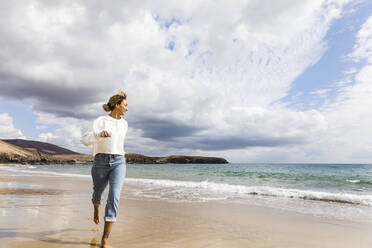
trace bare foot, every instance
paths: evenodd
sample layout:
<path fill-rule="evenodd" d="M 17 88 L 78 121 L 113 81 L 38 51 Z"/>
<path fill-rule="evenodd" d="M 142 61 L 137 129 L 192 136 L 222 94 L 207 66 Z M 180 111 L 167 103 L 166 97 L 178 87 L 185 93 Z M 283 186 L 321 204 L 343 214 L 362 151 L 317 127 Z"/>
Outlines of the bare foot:
<path fill-rule="evenodd" d="M 108 239 L 104 238 L 103 238 L 101 242 L 101 247 L 104 248 L 112 248 L 112 246 L 108 244 Z"/>
<path fill-rule="evenodd" d="M 96 224 L 99 224 L 99 205 L 94 205 L 94 217 L 93 219 Z"/>
<path fill-rule="evenodd" d="M 93 248 L 91 247 L 95 247 L 99 246 L 98 243 L 98 239 L 97 238 L 93 238 L 90 242 L 90 247 Z"/>

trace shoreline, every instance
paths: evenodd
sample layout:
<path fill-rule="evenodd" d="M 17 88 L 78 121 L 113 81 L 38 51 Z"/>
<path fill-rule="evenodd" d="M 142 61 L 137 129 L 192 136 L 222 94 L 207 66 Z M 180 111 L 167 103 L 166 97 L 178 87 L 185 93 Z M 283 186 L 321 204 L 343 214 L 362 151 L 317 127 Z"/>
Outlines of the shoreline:
<path fill-rule="evenodd" d="M 360 223 L 367 223 L 372 224 L 371 205 L 372 195 L 354 194 L 354 192 L 330 191 L 319 189 L 307 189 L 299 188 L 252 185 L 236 185 L 233 183 L 215 182 L 206 180 L 200 181 L 172 179 L 132 177 L 126 177 L 126 190 L 124 194 L 126 199 L 157 200 L 172 202 L 208 202 L 223 203 L 228 202 L 236 204 L 241 204 L 245 206 L 255 206 L 273 208 L 329 220 L 342 220 Z M 5 174 L 10 174 L 15 177 L 31 178 L 36 177 L 66 178 L 67 181 L 73 178 L 83 178 L 89 181 L 91 180 L 91 176 L 84 166 L 77 170 L 73 167 L 68 167 L 66 170 L 63 165 L 57 165 L 58 170 L 49 170 L 47 166 L 43 169 L 37 169 L 33 166 L 26 166 L 20 165 L 13 169 L 11 165 L 4 169 Z M 29 190 L 23 190 L 22 193 L 29 192 Z M 0 171 L 3 171 L 0 165 Z"/>
<path fill-rule="evenodd" d="M 174 202 L 143 198 L 129 199 L 127 192 L 132 186 L 124 185 L 119 209 L 118 220 L 114 225 L 110 240 L 113 247 L 249 247 L 372 247 L 372 224 L 361 223 L 341 220 L 331 220 L 285 210 L 232 203 L 210 202 Z M 92 220 L 93 208 L 90 201 L 92 183 L 85 178 L 51 177 L 45 176 L 21 176 L 13 177 L 1 174 L 0 179 L 1 184 L 0 191 L 0 214 L 2 221 L 0 228 L 0 236 L 3 247 L 23 247 L 27 248 L 46 247 L 97 247 L 103 230 L 103 223 L 102 216 L 100 225 L 95 225 Z M 101 213 L 104 213 L 104 204 L 101 208 Z M 28 186 L 28 191 L 22 191 Z M 20 183 L 24 186 L 17 188 Z"/>

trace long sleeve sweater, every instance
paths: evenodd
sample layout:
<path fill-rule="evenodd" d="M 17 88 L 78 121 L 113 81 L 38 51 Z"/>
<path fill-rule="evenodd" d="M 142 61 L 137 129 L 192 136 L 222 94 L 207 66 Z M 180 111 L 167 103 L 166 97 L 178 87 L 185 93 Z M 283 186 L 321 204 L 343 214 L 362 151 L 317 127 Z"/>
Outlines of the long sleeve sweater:
<path fill-rule="evenodd" d="M 93 157 L 98 153 L 115 154 L 125 155 L 124 147 L 125 139 L 128 128 L 128 123 L 124 118 L 116 119 L 108 115 L 103 115 L 94 120 L 93 124 L 83 136 L 81 137 L 80 142 L 87 146 L 93 145 Z M 103 130 L 107 131 L 112 137 L 101 137 L 100 134 Z"/>

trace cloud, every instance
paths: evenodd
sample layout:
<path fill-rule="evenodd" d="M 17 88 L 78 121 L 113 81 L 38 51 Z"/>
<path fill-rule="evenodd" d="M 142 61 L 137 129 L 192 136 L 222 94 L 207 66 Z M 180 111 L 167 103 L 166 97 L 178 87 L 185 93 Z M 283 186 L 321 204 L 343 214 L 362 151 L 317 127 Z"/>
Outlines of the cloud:
<path fill-rule="evenodd" d="M 259 149 L 287 147 L 307 144 L 322 136 L 328 129 L 328 119 L 319 111 L 293 111 L 275 102 L 287 95 L 293 81 L 310 66 L 316 63 L 327 49 L 327 44 L 323 39 L 333 21 L 342 16 L 342 10 L 347 1 L 304 1 L 284 0 L 267 3 L 256 0 L 236 2 L 216 1 L 146 1 L 113 1 L 104 5 L 99 1 L 27 1 L 3 2 L 0 7 L 3 21 L 0 25 L 0 77 L 1 97 L 11 99 L 30 99 L 40 125 L 56 124 L 62 126 L 52 133 L 40 133 L 40 139 L 79 150 L 78 137 L 94 118 L 104 113 L 101 106 L 121 87 L 128 95 L 129 110 L 126 117 L 129 125 L 127 150 L 156 154 L 168 151 L 196 152 L 200 153 L 233 149 Z"/>
<path fill-rule="evenodd" d="M 371 26 L 372 22 L 372 16 L 370 16 L 360 28 L 356 35 L 356 40 L 354 48 L 349 57 L 359 63 L 363 62 L 359 70 L 352 68 L 346 72 L 352 71 L 353 75 L 349 77 L 348 81 L 339 85 L 338 93 L 334 101 L 328 102 L 322 106 L 319 114 L 324 117 L 324 122 L 327 123 L 327 131 L 315 138 L 311 141 L 299 147 L 290 147 L 282 153 L 282 159 L 290 161 L 329 162 L 338 163 L 370 163 L 371 159 L 372 142 L 370 138 L 372 135 L 372 118 L 370 112 L 370 108 L 372 96 L 372 57 L 370 39 L 372 32 Z M 257 151 L 254 155 L 257 159 L 261 158 L 259 154 L 265 155 L 267 151 Z M 270 155 L 280 154 L 280 149 L 270 151 Z"/>
<path fill-rule="evenodd" d="M 327 117 L 330 127 L 330 131 L 327 136 L 329 138 L 326 144 L 329 144 L 328 148 L 329 154 L 326 156 L 336 158 L 342 154 L 342 158 L 347 161 L 357 161 L 359 162 L 370 161 L 370 152 L 372 148 L 372 142 L 370 138 L 372 134 L 371 128 L 372 120 L 370 113 L 370 104 L 372 96 L 372 64 L 367 64 L 356 75 L 352 85 L 344 87 L 337 98 L 333 103 L 326 106 L 324 113 Z"/>
<path fill-rule="evenodd" d="M 58 144 L 60 146 L 67 148 L 73 149 L 73 151 L 82 152 L 86 152 L 89 150 L 81 147 L 80 143 L 81 131 L 82 133 L 81 127 L 74 125 L 67 125 L 61 128 L 58 128 L 52 132 L 40 133 L 37 138 L 37 140 L 54 144 Z"/>
<path fill-rule="evenodd" d="M 143 116 L 145 117 L 139 118 L 139 122 L 132 122 L 131 124 L 144 131 L 144 136 L 157 140 L 162 141 L 174 140 L 175 138 L 191 136 L 204 128 L 199 127 L 188 124 L 182 123 L 176 123 L 172 121 L 169 121 L 165 119 L 154 118 Z"/>
<path fill-rule="evenodd" d="M 372 62 L 372 17 L 369 17 L 365 23 L 362 26 L 358 33 L 356 38 L 357 40 L 353 51 L 349 56 L 355 60 L 355 61 L 359 61 L 363 59 L 365 59 L 370 65 Z"/>
<path fill-rule="evenodd" d="M 13 120 L 13 118 L 7 113 L 0 113 L 0 139 L 4 139 L 17 138 L 23 139 L 27 138 L 23 135 L 22 131 L 14 127 Z"/>

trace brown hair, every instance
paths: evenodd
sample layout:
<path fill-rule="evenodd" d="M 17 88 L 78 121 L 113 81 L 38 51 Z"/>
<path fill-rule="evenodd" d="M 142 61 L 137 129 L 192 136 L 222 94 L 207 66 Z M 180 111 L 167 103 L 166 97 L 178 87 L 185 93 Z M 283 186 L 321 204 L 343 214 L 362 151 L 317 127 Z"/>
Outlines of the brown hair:
<path fill-rule="evenodd" d="M 122 101 L 126 99 L 127 96 L 125 92 L 120 90 L 118 94 L 111 96 L 108 102 L 108 103 L 102 105 L 103 109 L 107 112 L 113 111 L 116 105 L 117 104 L 121 104 Z"/>

